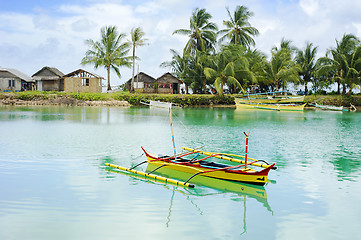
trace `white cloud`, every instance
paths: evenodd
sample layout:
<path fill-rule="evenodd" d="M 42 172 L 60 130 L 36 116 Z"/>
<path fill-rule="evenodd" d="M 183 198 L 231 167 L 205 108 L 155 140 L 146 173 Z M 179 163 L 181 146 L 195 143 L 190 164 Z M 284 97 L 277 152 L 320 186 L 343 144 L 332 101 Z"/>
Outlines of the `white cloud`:
<path fill-rule="evenodd" d="M 35 28 L 48 31 L 52 31 L 56 30 L 59 26 L 58 25 L 57 20 L 48 15 L 44 14 L 42 14 L 33 18 L 33 21 Z"/>
<path fill-rule="evenodd" d="M 71 27 L 74 32 L 88 32 L 89 29 L 94 28 L 95 28 L 96 24 L 95 22 L 86 18 L 82 18 L 78 20 L 71 24 Z"/>
<path fill-rule="evenodd" d="M 305 13 L 311 16 L 315 13 L 317 12 L 319 5 L 317 0 L 300 0 L 299 5 L 300 3 L 300 6 Z"/>
<path fill-rule="evenodd" d="M 335 39 L 340 39 L 344 33 L 352 33 L 361 38 L 361 20 L 358 15 L 361 10 L 361 3 L 350 0 L 345 0 L 341 5 L 339 1 L 333 0 L 269 1 L 265 0 L 246 0 L 242 3 L 232 0 L 213 1 L 209 0 L 198 1 L 182 0 L 169 1 L 165 0 L 147 0 L 138 5 L 131 1 L 85 1 L 82 5 L 74 3 L 61 5 L 59 1 L 55 7 L 46 8 L 39 6 L 33 12 L 19 13 L 0 11 L 0 66 L 5 67 L 12 67 L 31 75 L 45 65 L 51 65 L 58 68 L 65 73 L 75 70 L 80 67 L 106 77 L 106 72 L 102 69 L 94 70 L 92 66 L 79 66 L 80 62 L 88 47 L 83 43 L 87 39 L 100 40 L 100 28 L 107 25 L 116 25 L 119 31 L 129 35 L 131 28 L 141 26 L 145 32 L 150 44 L 137 49 L 140 59 L 140 70 L 157 77 L 169 70 L 159 68 L 160 63 L 171 59 L 170 49 L 174 49 L 180 53 L 188 39 L 181 35 L 172 35 L 173 31 L 180 28 L 189 28 L 189 19 L 193 10 L 197 7 L 206 9 L 213 17 L 212 21 L 216 23 L 220 29 L 224 28 L 222 21 L 228 18 L 225 8 L 227 5 L 232 12 L 238 4 L 243 4 L 255 14 L 250 20 L 251 24 L 259 30 L 260 34 L 256 39 L 256 47 L 268 55 L 272 47 L 280 42 L 283 37 L 292 41 L 298 48 L 303 48 L 306 41 L 312 42 L 315 46 L 319 46 L 320 54 L 335 44 Z M 112 83 L 118 84 L 128 79 L 131 75 L 131 69 L 121 68 L 123 77 L 121 81 L 112 74 Z"/>

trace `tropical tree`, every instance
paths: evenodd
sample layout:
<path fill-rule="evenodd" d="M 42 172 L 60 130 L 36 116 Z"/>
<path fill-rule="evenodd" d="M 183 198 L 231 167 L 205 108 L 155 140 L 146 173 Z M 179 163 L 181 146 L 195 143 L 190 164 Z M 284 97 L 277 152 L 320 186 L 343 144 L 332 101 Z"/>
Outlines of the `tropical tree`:
<path fill-rule="evenodd" d="M 282 51 L 283 51 L 283 54 L 288 58 L 292 59 L 294 53 L 297 52 L 298 49 L 294 46 L 292 45 L 292 41 L 284 38 L 283 37 L 280 44 L 280 48 L 279 48 L 276 46 L 274 46 L 271 50 L 272 53 L 276 53 Z"/>
<path fill-rule="evenodd" d="M 182 79 L 185 84 L 186 91 L 187 95 L 189 91 L 188 88 L 191 84 L 193 80 L 191 72 L 190 63 L 191 65 L 191 57 L 188 55 L 181 55 L 176 51 L 172 49 L 170 50 L 173 56 L 172 55 L 172 60 L 161 63 L 160 67 L 170 67 L 172 72 L 177 78 Z"/>
<path fill-rule="evenodd" d="M 336 73 L 336 69 L 335 68 L 331 68 L 329 67 L 333 65 L 332 64 L 331 60 L 324 58 L 319 58 L 316 63 L 315 66 L 315 77 L 312 78 L 312 89 L 316 97 L 317 92 L 323 88 L 328 86 L 332 84 L 333 82 L 333 77 Z"/>
<path fill-rule="evenodd" d="M 302 81 L 304 85 L 306 92 L 307 84 L 307 83 L 312 81 L 316 76 L 316 65 L 315 67 L 316 61 L 317 47 L 313 47 L 313 43 L 307 43 L 305 49 L 303 50 L 299 50 L 298 49 L 297 54 L 295 59 L 296 63 L 300 65 L 301 70 L 298 74 L 302 77 Z"/>
<path fill-rule="evenodd" d="M 209 21 L 212 17 L 211 14 L 207 13 L 205 9 L 200 9 L 196 8 L 192 13 L 190 21 L 189 29 L 179 29 L 174 31 L 173 34 L 177 34 L 186 35 L 190 37 L 184 49 L 184 55 L 195 55 L 197 52 L 197 50 L 203 52 L 215 51 L 215 45 L 217 36 L 216 32 L 218 29 L 215 23 Z"/>
<path fill-rule="evenodd" d="M 360 45 L 356 47 L 356 48 L 352 54 L 350 60 L 348 68 L 347 83 L 349 87 L 348 95 L 349 94 L 351 94 L 354 87 L 358 88 L 360 88 L 356 85 L 361 83 L 361 47 Z"/>
<path fill-rule="evenodd" d="M 272 51 L 272 56 L 271 60 L 264 65 L 264 72 L 262 78 L 265 83 L 272 84 L 277 92 L 281 86 L 284 90 L 288 82 L 299 83 L 299 78 L 298 74 L 301 70 L 300 66 L 293 61 L 290 57 L 290 53 L 286 48 L 280 50 L 276 51 Z"/>
<path fill-rule="evenodd" d="M 227 38 L 230 39 L 230 44 L 240 44 L 244 46 L 250 46 L 250 45 L 254 46 L 255 44 L 253 37 L 257 36 L 259 33 L 257 29 L 251 26 L 249 22 L 249 18 L 253 16 L 253 12 L 250 12 L 247 7 L 243 6 L 237 6 L 232 16 L 228 6 L 226 9 L 229 17 L 229 21 L 223 21 L 223 24 L 227 27 L 224 29 L 219 31 L 218 34 L 224 35 L 220 39 L 221 42 Z"/>
<path fill-rule="evenodd" d="M 349 34 L 344 34 L 341 41 L 336 41 L 336 48 L 332 48 L 328 50 L 325 57 L 320 59 L 322 68 L 320 69 L 323 73 L 327 70 L 334 73 L 333 78 L 337 85 L 337 91 L 340 95 L 340 85 L 342 85 L 342 95 L 346 95 L 346 85 L 353 86 L 353 83 L 356 72 L 354 71 L 353 64 L 356 68 L 358 65 L 358 59 L 357 61 L 359 55 L 356 51 L 360 43 L 356 36 Z"/>
<path fill-rule="evenodd" d="M 192 80 L 192 82 L 190 86 L 194 92 L 198 93 L 199 92 L 206 93 L 207 91 L 207 85 L 213 84 L 213 80 L 209 79 L 205 76 L 204 69 L 209 66 L 210 62 L 209 59 L 212 57 L 208 54 L 197 50 L 195 55 L 191 56 L 190 57 L 190 63 L 189 68 L 187 72 L 189 76 Z"/>
<path fill-rule="evenodd" d="M 145 32 L 139 27 L 135 28 L 134 27 L 131 31 L 131 41 L 129 42 L 132 46 L 132 75 L 131 88 L 131 92 L 134 92 L 134 83 L 135 67 L 136 49 L 137 47 L 146 45 L 147 43 L 145 42 L 149 39 L 144 38 L 145 34 Z"/>
<path fill-rule="evenodd" d="M 240 88 L 235 85 L 233 87 L 229 86 L 231 93 L 237 93 L 243 91 L 249 87 L 249 85 L 256 84 L 258 83 L 257 76 L 263 68 L 262 67 L 263 62 L 266 60 L 264 55 L 259 51 L 257 49 L 251 50 L 247 47 L 237 44 L 232 44 L 223 46 L 222 51 L 231 51 L 230 61 L 237 63 L 237 68 L 235 72 L 235 77 L 242 87 Z"/>
<path fill-rule="evenodd" d="M 204 67 L 204 73 L 207 79 L 211 79 L 215 82 L 213 84 L 219 95 L 223 95 L 223 87 L 227 84 L 230 88 L 232 87 L 237 88 L 244 91 L 243 87 L 239 81 L 236 77 L 243 78 L 251 79 L 251 80 L 255 79 L 252 73 L 249 69 L 249 65 L 247 60 L 245 56 L 236 54 L 232 52 L 230 47 L 225 47 L 222 51 L 208 59 L 211 60 L 210 67 Z"/>
<path fill-rule="evenodd" d="M 112 69 L 117 75 L 120 79 L 121 75 L 119 68 L 124 66 L 129 67 L 131 66 L 130 58 L 127 56 L 130 48 L 128 43 L 122 41 L 126 34 L 119 34 L 116 26 L 106 26 L 101 28 L 101 41 L 94 41 L 90 39 L 86 40 L 85 42 L 90 48 L 86 53 L 84 58 L 80 61 L 82 65 L 90 64 L 94 64 L 94 68 L 96 69 L 102 66 L 107 70 L 107 77 L 108 81 L 107 90 L 111 90 L 110 79 L 110 70 Z"/>

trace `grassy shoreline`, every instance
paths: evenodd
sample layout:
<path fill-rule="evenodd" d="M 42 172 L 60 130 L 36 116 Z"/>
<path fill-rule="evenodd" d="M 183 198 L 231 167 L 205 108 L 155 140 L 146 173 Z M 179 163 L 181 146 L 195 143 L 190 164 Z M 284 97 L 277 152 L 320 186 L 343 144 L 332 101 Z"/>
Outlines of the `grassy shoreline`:
<path fill-rule="evenodd" d="M 102 105 L 113 106 L 118 106 L 141 105 L 140 101 L 146 99 L 177 103 L 186 106 L 206 106 L 223 105 L 234 106 L 234 97 L 240 97 L 240 95 L 226 95 L 222 96 L 216 95 L 192 94 L 144 94 L 138 93 L 132 94 L 128 92 L 104 93 L 76 93 L 50 92 L 30 91 L 28 92 L 4 93 L 0 93 L 0 105 L 72 105 L 84 105 L 97 106 Z M 311 104 L 316 102 L 319 104 L 340 106 L 349 107 L 351 104 L 360 107 L 361 105 L 361 95 L 341 96 L 343 95 L 310 95 L 305 97 L 305 103 Z"/>

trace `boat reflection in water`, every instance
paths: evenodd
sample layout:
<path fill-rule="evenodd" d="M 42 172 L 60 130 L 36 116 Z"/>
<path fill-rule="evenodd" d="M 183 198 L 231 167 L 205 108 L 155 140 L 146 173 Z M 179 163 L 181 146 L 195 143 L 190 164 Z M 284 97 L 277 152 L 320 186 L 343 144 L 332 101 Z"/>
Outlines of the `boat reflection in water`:
<path fill-rule="evenodd" d="M 267 200 L 267 194 L 265 188 L 262 186 L 253 185 L 244 183 L 236 182 L 229 181 L 206 177 L 200 175 L 192 179 L 191 183 L 196 185 L 195 188 L 188 192 L 194 195 L 201 196 L 209 195 L 208 191 L 203 188 L 200 188 L 196 186 L 203 186 L 217 190 L 221 193 L 228 192 L 236 193 L 240 196 L 245 196 L 256 199 L 258 202 L 262 203 L 265 208 L 273 214 L 273 212 Z M 164 167 L 157 170 L 155 173 L 162 176 L 182 180 L 180 181 L 185 181 L 193 174 L 189 174 Z M 158 165 L 148 164 L 146 171 L 147 172 L 153 171 Z"/>
<path fill-rule="evenodd" d="M 202 207 L 193 202 L 191 196 L 195 196 L 204 197 L 231 192 L 238 195 L 243 201 L 243 231 L 239 234 L 243 234 L 247 231 L 246 218 L 246 199 L 251 198 L 256 200 L 260 203 L 273 215 L 273 212 L 267 200 L 267 194 L 265 188 L 261 186 L 229 181 L 202 176 L 198 176 L 192 179 L 192 184 L 196 184 L 195 188 L 180 187 L 170 184 L 166 184 L 162 181 L 156 180 L 128 172 L 120 171 L 107 167 L 105 170 L 110 172 L 130 176 L 140 180 L 152 183 L 164 183 L 164 187 L 172 191 L 173 191 L 170 201 L 169 212 L 167 219 L 166 226 L 168 227 L 171 221 L 172 208 L 173 204 L 173 199 L 176 192 L 187 196 L 187 198 L 200 212 L 200 214 L 203 214 L 201 208 Z M 153 173 L 161 176 L 184 181 L 188 179 L 191 174 L 181 172 L 164 167 Z M 145 172 L 152 172 L 157 166 L 149 163 Z M 216 192 L 210 191 L 206 188 L 216 190 Z"/>

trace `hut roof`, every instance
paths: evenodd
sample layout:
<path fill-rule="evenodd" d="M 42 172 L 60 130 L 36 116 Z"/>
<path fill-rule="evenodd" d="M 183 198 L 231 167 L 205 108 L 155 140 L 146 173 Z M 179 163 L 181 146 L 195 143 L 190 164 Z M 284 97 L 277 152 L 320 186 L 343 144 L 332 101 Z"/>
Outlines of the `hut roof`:
<path fill-rule="evenodd" d="M 138 80 L 139 82 L 152 83 L 156 81 L 156 79 L 149 75 L 143 72 L 138 72 L 140 73 L 134 76 L 134 81 L 137 81 L 137 77 L 139 74 L 139 78 Z M 132 78 L 130 78 L 126 83 L 130 84 L 130 83 L 132 80 Z"/>
<path fill-rule="evenodd" d="M 93 78 L 104 79 L 104 78 L 100 76 L 93 73 L 91 73 L 82 69 L 79 69 L 63 76 L 63 78 L 70 77 L 80 77 Z"/>
<path fill-rule="evenodd" d="M 9 68 L 0 68 L 0 72 L 6 72 L 15 77 L 17 77 L 27 82 L 34 82 L 34 80 L 32 78 L 25 74 L 15 69 Z"/>
<path fill-rule="evenodd" d="M 164 74 L 158 78 L 157 79 L 156 81 L 158 82 L 164 80 L 169 80 L 173 81 L 171 80 L 182 83 L 184 82 L 173 75 L 170 73 L 168 72 Z"/>
<path fill-rule="evenodd" d="M 36 80 L 56 80 L 61 78 L 65 75 L 63 73 L 56 68 L 52 67 L 45 66 L 40 70 L 31 76 Z"/>

